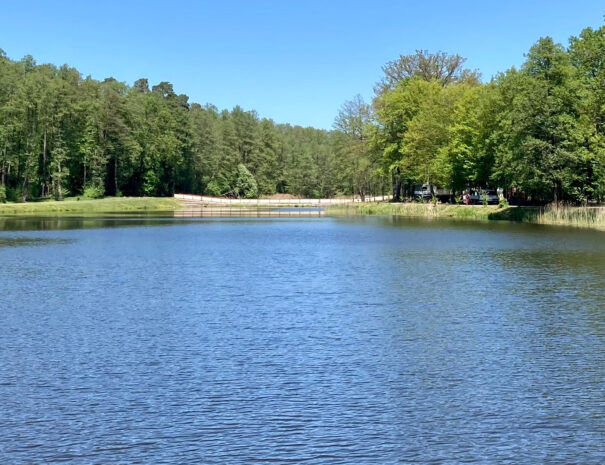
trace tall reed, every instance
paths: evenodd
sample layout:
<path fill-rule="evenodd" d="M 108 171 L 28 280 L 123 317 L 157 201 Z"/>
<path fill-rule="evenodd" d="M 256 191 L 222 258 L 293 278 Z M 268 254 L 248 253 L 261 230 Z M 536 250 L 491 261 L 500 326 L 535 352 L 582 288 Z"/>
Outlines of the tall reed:
<path fill-rule="evenodd" d="M 605 207 L 580 207 L 565 205 L 553 205 L 555 204 L 544 207 L 537 216 L 535 222 L 541 224 L 567 225 L 581 227 L 589 227 L 605 229 Z"/>

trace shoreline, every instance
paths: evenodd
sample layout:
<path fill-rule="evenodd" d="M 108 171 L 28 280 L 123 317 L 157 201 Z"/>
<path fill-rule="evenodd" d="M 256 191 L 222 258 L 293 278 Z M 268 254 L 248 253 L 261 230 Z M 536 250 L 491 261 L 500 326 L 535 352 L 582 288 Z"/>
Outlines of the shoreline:
<path fill-rule="evenodd" d="M 41 214 L 51 214 L 58 215 L 76 213 L 122 213 L 176 211 L 183 208 L 183 203 L 171 197 L 107 197 L 100 199 L 86 199 L 70 198 L 60 201 L 51 200 L 36 202 L 10 203 L 0 203 L 0 216 L 21 216 Z"/>
<path fill-rule="evenodd" d="M 488 206 L 478 205 L 468 206 L 464 205 L 408 203 L 366 202 L 322 206 L 326 216 L 347 216 L 388 215 L 413 218 L 435 218 L 478 221 L 505 221 L 523 223 L 587 228 L 605 231 L 605 207 L 546 207 L 514 206 L 503 208 L 493 205 Z M 0 216 L 10 217 L 19 216 L 48 215 L 140 213 L 180 212 L 187 213 L 206 208 L 219 207 L 218 205 L 195 205 L 173 197 L 108 197 L 101 199 L 85 199 L 71 198 L 61 201 L 48 201 L 0 204 Z M 227 209 L 235 211 L 242 209 L 243 205 L 221 205 L 219 209 Z M 276 205 L 266 205 L 261 201 L 256 205 L 249 205 L 248 207 L 280 208 Z M 300 204 L 296 206 L 282 204 L 281 208 L 297 209 L 304 206 Z"/>
<path fill-rule="evenodd" d="M 329 207 L 325 210 L 328 215 L 339 216 L 388 215 L 413 218 L 436 218 L 481 221 L 505 221 L 521 223 L 587 228 L 605 231 L 605 207 L 570 207 L 566 206 L 554 207 L 514 206 L 500 208 L 495 205 L 486 206 L 480 205 L 465 205 L 406 203 L 361 203 Z"/>

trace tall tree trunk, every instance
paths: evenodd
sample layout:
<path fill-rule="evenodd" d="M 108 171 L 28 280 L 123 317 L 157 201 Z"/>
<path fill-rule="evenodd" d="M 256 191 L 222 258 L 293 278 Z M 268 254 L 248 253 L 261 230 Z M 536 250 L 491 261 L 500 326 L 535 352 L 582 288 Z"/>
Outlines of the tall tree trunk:
<path fill-rule="evenodd" d="M 560 186 L 560 182 L 557 180 L 556 182 L 555 180 L 554 191 L 554 202 L 557 207 L 559 206 L 560 202 L 560 190 L 561 190 Z"/>
<path fill-rule="evenodd" d="M 116 195 L 117 197 L 118 191 L 118 159 L 117 152 L 114 159 L 114 195 Z"/>
<path fill-rule="evenodd" d="M 5 144 L 3 152 L 2 169 L 1 170 L 0 185 L 4 187 L 6 186 L 7 166 L 6 160 L 7 150 L 7 142 L 5 142 Z M 10 165 L 9 163 L 8 168 L 10 171 Z"/>
<path fill-rule="evenodd" d="M 393 183 L 393 201 L 401 201 L 402 187 L 402 182 L 400 173 L 400 169 L 398 166 L 395 170 L 394 178 Z"/>
<path fill-rule="evenodd" d="M 47 192 L 46 183 L 46 169 L 47 147 L 47 130 L 45 126 L 44 130 L 43 143 L 43 148 L 42 171 L 42 181 L 41 185 L 42 191 L 40 196 L 45 197 Z"/>
<path fill-rule="evenodd" d="M 58 163 L 58 172 L 59 174 L 57 186 L 57 196 L 58 200 L 63 200 L 62 187 L 62 181 L 61 164 L 59 160 Z"/>
<path fill-rule="evenodd" d="M 21 195 L 22 202 L 26 202 L 28 194 L 27 190 L 28 184 L 28 180 L 27 176 L 26 176 L 23 181 L 22 188 L 22 197 Z"/>

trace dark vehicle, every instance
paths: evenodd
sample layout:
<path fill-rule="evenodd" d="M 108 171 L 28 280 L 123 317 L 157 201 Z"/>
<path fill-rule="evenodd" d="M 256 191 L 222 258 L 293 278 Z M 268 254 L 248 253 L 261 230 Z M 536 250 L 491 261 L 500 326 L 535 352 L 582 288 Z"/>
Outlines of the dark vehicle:
<path fill-rule="evenodd" d="M 491 188 L 487 188 L 485 189 L 471 189 L 469 194 L 470 196 L 470 203 L 476 205 L 480 205 L 484 203 L 484 199 L 486 199 L 488 204 L 499 204 L 499 197 L 497 189 Z"/>
<path fill-rule="evenodd" d="M 414 191 L 414 198 L 418 200 L 422 199 L 426 201 L 430 201 L 435 196 L 439 201 L 444 202 L 449 202 L 452 198 L 453 194 L 452 190 L 440 188 L 434 184 L 430 184 L 416 185 Z"/>

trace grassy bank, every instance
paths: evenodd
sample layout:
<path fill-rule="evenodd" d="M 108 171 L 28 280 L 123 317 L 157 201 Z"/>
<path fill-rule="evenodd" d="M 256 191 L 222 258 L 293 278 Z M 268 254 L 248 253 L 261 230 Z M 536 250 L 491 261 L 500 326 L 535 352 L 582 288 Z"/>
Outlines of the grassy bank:
<path fill-rule="evenodd" d="M 174 198 L 136 197 L 112 197 L 100 199 L 83 199 L 71 198 L 61 201 L 50 201 L 0 204 L 0 215 L 41 214 L 104 213 L 171 211 L 182 208 L 182 203 Z"/>
<path fill-rule="evenodd" d="M 550 225 L 555 225 L 592 228 L 605 230 L 605 207 L 544 207 L 519 207 L 499 208 L 495 206 L 474 206 L 409 203 L 361 203 L 335 206 L 327 209 L 328 214 L 339 215 L 391 215 L 412 217 L 465 219 L 486 221 L 490 220 L 511 221 Z"/>
<path fill-rule="evenodd" d="M 327 213 L 335 215 L 392 215 L 412 217 L 437 218 L 454 218 L 484 220 L 488 220 L 490 215 L 498 210 L 498 206 L 466 206 L 442 204 L 400 203 L 357 203 L 355 204 L 345 204 L 327 208 Z"/>

